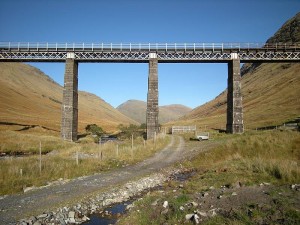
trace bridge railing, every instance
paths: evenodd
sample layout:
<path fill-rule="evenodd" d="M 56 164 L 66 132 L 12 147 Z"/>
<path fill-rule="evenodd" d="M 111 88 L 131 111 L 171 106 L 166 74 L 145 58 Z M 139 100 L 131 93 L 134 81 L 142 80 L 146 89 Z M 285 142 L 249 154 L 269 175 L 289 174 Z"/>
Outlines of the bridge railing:
<path fill-rule="evenodd" d="M 42 43 L 20 42 L 0 42 L 0 51 L 27 51 L 25 50 L 36 51 L 86 51 L 84 50 L 91 51 L 97 50 L 108 51 L 150 51 L 204 51 L 208 50 L 212 51 L 217 50 L 228 50 L 232 49 L 236 50 L 271 49 L 269 50 L 285 49 L 300 50 L 300 43 L 292 43 L 294 44 L 286 43 Z"/>

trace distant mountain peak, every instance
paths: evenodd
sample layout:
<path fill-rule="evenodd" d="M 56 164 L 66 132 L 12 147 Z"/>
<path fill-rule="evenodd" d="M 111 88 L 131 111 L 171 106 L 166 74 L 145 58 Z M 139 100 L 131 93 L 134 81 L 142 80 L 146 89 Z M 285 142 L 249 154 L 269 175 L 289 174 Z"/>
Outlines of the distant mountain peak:
<path fill-rule="evenodd" d="M 118 110 L 125 115 L 141 123 L 145 123 L 146 121 L 146 113 L 147 103 L 144 101 L 131 99 L 123 103 L 117 107 Z M 171 104 L 173 105 L 160 106 L 159 109 L 159 123 L 164 123 L 177 119 L 192 110 L 192 109 L 186 106 L 178 104 Z"/>

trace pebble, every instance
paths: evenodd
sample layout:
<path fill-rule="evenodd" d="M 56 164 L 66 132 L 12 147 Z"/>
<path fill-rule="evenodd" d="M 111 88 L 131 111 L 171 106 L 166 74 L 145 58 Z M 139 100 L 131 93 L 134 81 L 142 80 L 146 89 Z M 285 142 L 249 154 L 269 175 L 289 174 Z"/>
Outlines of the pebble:
<path fill-rule="evenodd" d="M 209 195 L 209 194 L 210 193 L 206 192 L 201 195 L 204 197 L 205 197 Z"/>
<path fill-rule="evenodd" d="M 164 201 L 163 206 L 165 208 L 169 207 L 168 206 L 168 201 Z"/>
<path fill-rule="evenodd" d="M 300 184 L 295 184 L 291 185 L 291 187 L 293 190 L 300 191 Z"/>
<path fill-rule="evenodd" d="M 165 209 L 161 211 L 162 216 L 163 215 L 168 213 L 168 208 L 165 208 Z"/>
<path fill-rule="evenodd" d="M 27 187 L 23 188 L 23 192 L 25 193 L 36 189 L 38 189 L 34 186 L 30 187 Z"/>
<path fill-rule="evenodd" d="M 47 217 L 49 215 L 47 214 L 42 214 L 38 216 L 37 215 L 37 219 L 43 219 Z"/>
<path fill-rule="evenodd" d="M 198 214 L 203 217 L 207 217 L 207 213 L 206 212 L 198 211 Z"/>
<path fill-rule="evenodd" d="M 155 201 L 150 204 L 153 206 L 155 206 L 159 203 L 157 202 L 161 199 L 156 199 Z"/>
<path fill-rule="evenodd" d="M 168 181 L 171 176 L 182 171 L 179 170 L 177 171 L 165 171 L 172 175 L 168 175 L 170 176 L 160 173 L 156 173 L 149 176 L 136 181 L 129 182 L 124 185 L 120 187 L 113 188 L 108 191 L 89 198 L 85 199 L 80 202 L 77 202 L 74 206 L 62 207 L 53 212 L 49 211 L 35 217 L 33 216 L 28 220 L 21 220 L 15 224 L 17 225 L 26 224 L 32 224 L 36 223 L 36 225 L 42 224 L 45 225 L 59 224 L 64 225 L 72 223 L 73 224 L 80 224 L 90 220 L 88 215 L 92 213 L 99 212 L 104 206 L 108 206 L 113 204 L 120 203 L 126 201 L 132 197 L 141 194 L 142 191 L 161 185 L 164 181 Z M 168 212 L 168 208 L 169 204 L 168 201 L 164 201 L 163 205 L 164 209 L 162 212 L 163 214 Z M 127 210 L 129 210 L 135 206 L 132 204 L 126 207 Z M 157 199 L 156 202 L 152 202 L 153 206 L 157 205 L 157 204 L 160 199 Z M 58 182 L 63 182 L 66 180 L 59 179 Z M 30 220 L 30 223 L 24 222 Z"/>
<path fill-rule="evenodd" d="M 190 205 L 194 207 L 197 207 L 198 205 L 199 204 L 195 202 L 191 202 Z"/>
<path fill-rule="evenodd" d="M 195 214 L 188 214 L 186 215 L 185 216 L 186 221 L 187 220 L 191 220 L 194 215 Z"/>

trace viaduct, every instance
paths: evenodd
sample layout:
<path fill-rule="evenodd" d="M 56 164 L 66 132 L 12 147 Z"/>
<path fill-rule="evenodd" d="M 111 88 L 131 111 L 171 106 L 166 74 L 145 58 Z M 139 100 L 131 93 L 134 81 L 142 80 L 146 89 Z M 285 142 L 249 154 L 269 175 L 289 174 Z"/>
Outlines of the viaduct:
<path fill-rule="evenodd" d="M 247 43 L 205 43 L 179 44 L 175 43 L 171 44 L 152 43 L 146 44 L 131 44 L 75 43 L 22 43 L 0 42 L 0 62 L 65 62 L 64 86 L 62 107 L 61 136 L 64 140 L 73 141 L 77 141 L 78 117 L 78 64 L 86 62 L 104 62 L 143 63 L 149 63 L 147 106 L 146 120 L 147 128 L 147 139 L 153 138 L 158 129 L 158 63 L 228 63 L 228 69 L 227 120 L 226 129 L 228 133 L 243 133 L 244 130 L 241 85 L 240 63 L 249 62 L 300 62 L 300 43 L 292 44 L 279 43 L 271 44 Z"/>

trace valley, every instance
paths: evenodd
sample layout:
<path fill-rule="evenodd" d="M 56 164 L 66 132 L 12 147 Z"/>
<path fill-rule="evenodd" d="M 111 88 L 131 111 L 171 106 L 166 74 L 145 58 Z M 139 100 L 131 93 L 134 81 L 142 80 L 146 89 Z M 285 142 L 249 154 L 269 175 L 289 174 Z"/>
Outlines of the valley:
<path fill-rule="evenodd" d="M 197 131 L 208 131 L 210 139 L 206 141 L 196 141 L 194 132 L 172 135 L 161 132 L 151 139 L 145 141 L 145 122 L 146 102 L 131 99 L 115 108 L 96 95 L 87 92 L 79 91 L 78 122 L 79 139 L 75 142 L 63 141 L 60 136 L 62 98 L 63 88 L 40 70 L 24 63 L 0 62 L 0 219 L 0 223 L 25 225 L 40 224 L 70 224 L 87 222 L 92 214 L 100 212 L 106 207 L 140 196 L 139 200 L 133 202 L 124 215 L 118 217 L 118 224 L 277 224 L 300 224 L 300 194 L 300 136 L 299 132 L 300 102 L 300 64 L 295 62 L 283 63 L 245 63 L 241 68 L 241 92 L 245 132 L 238 134 L 227 134 L 221 131 L 226 131 L 227 99 L 226 89 L 213 100 L 193 109 L 177 104 L 159 107 L 159 123 L 165 128 L 174 125 L 197 125 Z M 300 43 L 300 12 L 295 17 L 288 20 L 266 43 Z M 297 129 L 288 129 L 284 126 L 265 131 L 259 128 L 274 127 L 293 120 Z M 193 174 L 183 181 L 177 180 L 173 177 L 184 172 Z M 152 104 L 156 107 L 156 96 L 154 92 Z M 157 66 L 157 59 L 152 59 L 152 64 Z M 153 66 L 150 71 L 156 71 L 157 67 Z M 102 143 L 105 138 L 110 141 Z M 95 130 L 87 130 L 92 126 Z"/>

